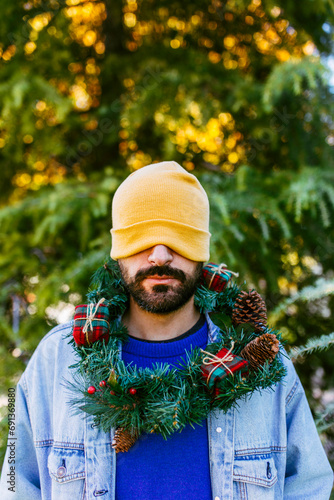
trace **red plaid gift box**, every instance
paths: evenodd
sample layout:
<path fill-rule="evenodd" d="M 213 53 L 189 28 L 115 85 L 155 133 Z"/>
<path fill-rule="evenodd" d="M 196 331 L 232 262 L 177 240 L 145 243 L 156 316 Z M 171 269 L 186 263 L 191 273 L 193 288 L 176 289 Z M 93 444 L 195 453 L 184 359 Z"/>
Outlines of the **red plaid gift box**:
<path fill-rule="evenodd" d="M 104 298 L 96 304 L 85 304 L 76 306 L 75 310 L 73 334 L 74 339 L 77 345 L 89 345 L 95 341 L 104 339 L 107 340 L 109 336 L 109 312 L 108 307 L 102 304 Z"/>
<path fill-rule="evenodd" d="M 236 355 L 232 354 L 233 342 L 231 349 L 222 348 L 217 354 L 213 354 L 206 351 L 202 351 L 204 355 L 203 359 L 203 363 L 201 367 L 203 376 L 204 377 L 209 388 L 213 388 L 215 385 L 219 385 L 219 381 L 228 376 L 240 371 L 246 375 L 248 372 L 248 361 Z"/>
<path fill-rule="evenodd" d="M 234 273 L 233 271 L 228 270 L 226 264 L 219 264 L 219 265 L 212 263 L 208 263 L 203 269 L 202 276 L 209 289 L 219 292 L 223 291 L 231 277 L 233 275 L 237 277 L 239 276 L 238 273 Z"/>

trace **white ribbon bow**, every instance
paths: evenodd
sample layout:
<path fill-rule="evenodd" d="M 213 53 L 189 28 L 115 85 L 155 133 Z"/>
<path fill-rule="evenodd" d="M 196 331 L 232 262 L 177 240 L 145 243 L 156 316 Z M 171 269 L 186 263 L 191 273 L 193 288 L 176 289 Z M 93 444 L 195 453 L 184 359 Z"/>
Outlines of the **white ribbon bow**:
<path fill-rule="evenodd" d="M 215 365 L 211 371 L 207 379 L 207 384 L 209 383 L 212 373 L 220 366 L 224 367 L 232 376 L 234 374 L 226 364 L 227 363 L 233 361 L 234 357 L 232 353 L 234 346 L 234 341 L 231 342 L 231 347 L 227 353 L 221 358 L 211 353 L 201 349 L 201 353 L 202 352 L 207 355 L 203 358 L 203 360 L 202 361 L 204 365 L 210 365 L 214 363 L 215 363 Z"/>

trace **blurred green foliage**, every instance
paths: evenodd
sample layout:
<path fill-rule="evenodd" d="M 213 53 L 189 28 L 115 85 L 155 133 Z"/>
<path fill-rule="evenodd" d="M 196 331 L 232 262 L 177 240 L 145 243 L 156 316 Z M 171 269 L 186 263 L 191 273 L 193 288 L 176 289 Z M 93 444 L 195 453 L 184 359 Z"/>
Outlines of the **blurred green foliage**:
<path fill-rule="evenodd" d="M 17 379 L 43 334 L 84 299 L 92 272 L 103 262 L 110 249 L 110 205 L 113 192 L 130 171 L 154 161 L 175 160 L 199 177 L 211 199 L 212 260 L 225 262 L 265 297 L 272 320 L 292 345 L 301 346 L 311 338 L 333 332 L 333 233 L 334 179 L 332 147 L 334 143 L 333 116 L 333 91 L 329 82 L 330 75 L 324 64 L 333 47 L 333 13 L 327 0 L 301 2 L 262 0 L 205 0 L 148 2 L 128 0 L 122 2 L 79 0 L 31 0 L 11 2 L 0 0 L 0 55 L 0 187 L 0 320 L 0 380 L 4 396 Z M 322 428 L 327 454 L 334 460 L 333 427 L 328 425 L 329 405 L 333 400 L 333 353 L 329 351 L 308 356 L 304 363 L 296 364 L 313 410 L 323 415 Z M 1 441 L 4 445 L 6 430 L 3 420 Z"/>

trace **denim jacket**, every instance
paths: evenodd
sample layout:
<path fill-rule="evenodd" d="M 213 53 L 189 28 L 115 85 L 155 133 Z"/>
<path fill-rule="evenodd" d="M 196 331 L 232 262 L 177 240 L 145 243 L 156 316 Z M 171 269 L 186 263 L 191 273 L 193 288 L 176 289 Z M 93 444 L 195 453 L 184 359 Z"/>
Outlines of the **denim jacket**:
<path fill-rule="evenodd" d="M 67 367 L 77 361 L 73 349 L 63 337 L 71 331 L 73 324 L 69 323 L 55 328 L 43 338 L 31 359 L 17 386 L 14 436 L 9 436 L 8 445 L 1 478 L 0 495 L 1 500 L 94 500 L 99 497 L 104 500 L 115 499 L 116 454 L 112 447 L 113 431 L 106 433 L 94 426 L 92 417 L 73 413 L 68 404 L 70 395 L 63 384 L 64 379 L 71 380 L 72 372 Z M 218 411 L 208 416 L 209 453 L 213 500 L 220 500 L 306 500 L 329 500 L 333 479 L 333 474 L 318 436 L 303 389 L 291 362 L 283 357 L 287 370 L 286 378 L 272 390 L 264 390 L 239 401 L 238 407 L 225 413 Z M 214 341 L 218 330 L 208 317 L 209 327 L 209 342 Z M 13 483 L 15 492 L 8 489 Z"/>

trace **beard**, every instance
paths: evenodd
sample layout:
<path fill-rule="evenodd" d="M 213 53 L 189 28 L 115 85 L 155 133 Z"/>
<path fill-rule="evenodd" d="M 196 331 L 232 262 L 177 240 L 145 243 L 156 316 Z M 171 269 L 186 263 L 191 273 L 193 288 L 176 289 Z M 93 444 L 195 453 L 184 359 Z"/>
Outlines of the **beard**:
<path fill-rule="evenodd" d="M 121 274 L 124 287 L 140 308 L 148 312 L 158 314 L 168 314 L 178 310 L 184 306 L 191 298 L 194 294 L 201 281 L 202 273 L 203 263 L 199 262 L 191 275 L 182 271 L 181 269 L 173 268 L 168 265 L 158 266 L 154 266 L 138 271 L 134 277 L 130 278 L 126 269 L 120 261 L 118 264 Z M 150 291 L 146 290 L 143 285 L 143 280 L 151 276 L 162 276 L 172 278 L 176 278 L 179 282 L 173 285 L 161 284 L 154 285 Z"/>

